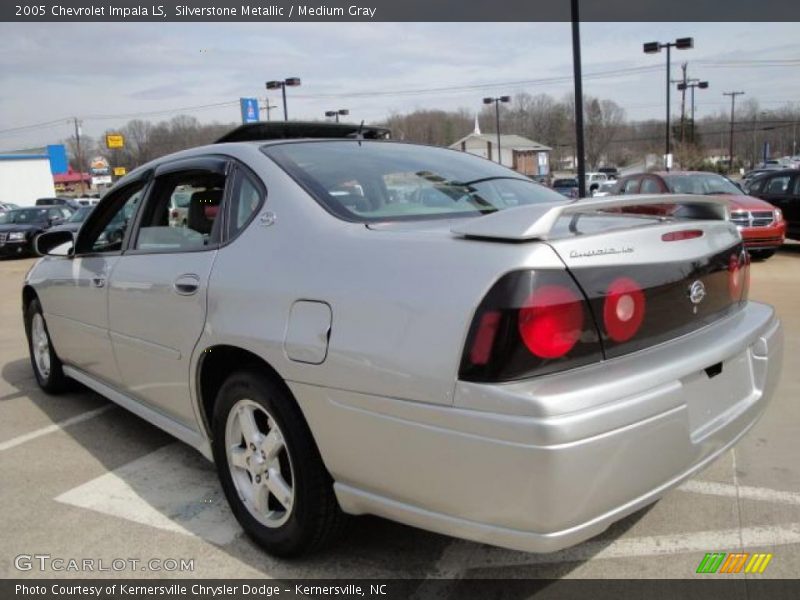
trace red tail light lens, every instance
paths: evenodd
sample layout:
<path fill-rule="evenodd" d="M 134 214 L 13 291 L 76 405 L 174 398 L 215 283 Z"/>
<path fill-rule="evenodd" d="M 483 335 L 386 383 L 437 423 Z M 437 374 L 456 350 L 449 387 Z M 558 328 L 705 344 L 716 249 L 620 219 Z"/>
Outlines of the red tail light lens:
<path fill-rule="evenodd" d="M 173 209 L 171 213 L 171 217 L 174 219 L 180 218 L 179 217 L 179 212 L 177 209 Z"/>
<path fill-rule="evenodd" d="M 623 342 L 632 338 L 639 329 L 644 318 L 646 302 L 644 293 L 638 284 L 630 278 L 620 277 L 611 282 L 607 290 L 603 308 L 603 321 L 606 332 L 611 339 L 616 342 Z"/>
<path fill-rule="evenodd" d="M 476 335 L 470 351 L 470 361 L 476 365 L 483 365 L 487 364 L 490 358 L 492 348 L 501 318 L 501 313 L 497 311 L 490 311 L 481 315 L 480 321 Z"/>
<path fill-rule="evenodd" d="M 531 353 L 543 359 L 553 359 L 563 357 L 573 348 L 580 337 L 583 324 L 583 312 L 582 299 L 569 288 L 557 285 L 545 285 L 532 293 L 525 302 L 518 315 L 518 328 L 522 340 Z"/>
<path fill-rule="evenodd" d="M 585 297 L 569 273 L 564 270 L 515 271 L 501 278 L 492 288 L 479 306 L 473 319 L 462 356 L 459 378 L 463 380 L 482 382 L 508 381 L 534 375 L 546 374 L 601 361 L 602 357 L 599 335 Z"/>

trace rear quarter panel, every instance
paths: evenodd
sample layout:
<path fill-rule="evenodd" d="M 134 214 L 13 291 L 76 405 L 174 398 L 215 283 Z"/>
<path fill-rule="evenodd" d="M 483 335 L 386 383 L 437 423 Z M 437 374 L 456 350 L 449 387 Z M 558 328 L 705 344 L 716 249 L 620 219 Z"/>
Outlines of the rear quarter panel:
<path fill-rule="evenodd" d="M 563 264 L 548 246 L 540 243 L 512 244 L 465 241 L 445 231 L 374 231 L 361 224 L 343 222 L 330 215 L 267 158 L 260 154 L 247 156 L 248 165 L 264 180 L 269 194 L 261 212 L 273 211 L 276 223 L 265 227 L 258 218 L 234 241 L 219 252 L 209 283 L 208 320 L 196 352 L 217 344 L 230 344 L 247 349 L 266 359 L 285 380 L 423 402 L 451 404 L 463 345 L 475 308 L 497 278 L 514 269 L 537 267 L 564 269 Z M 290 309 L 296 300 L 322 301 L 331 306 L 332 322 L 327 358 L 320 365 L 291 361 L 283 349 Z"/>

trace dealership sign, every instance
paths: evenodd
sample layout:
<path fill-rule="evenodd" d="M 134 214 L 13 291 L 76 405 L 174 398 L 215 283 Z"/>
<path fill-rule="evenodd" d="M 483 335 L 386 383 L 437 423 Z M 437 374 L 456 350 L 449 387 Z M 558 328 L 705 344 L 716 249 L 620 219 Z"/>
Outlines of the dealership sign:
<path fill-rule="evenodd" d="M 245 124 L 259 121 L 259 107 L 257 98 L 240 98 L 240 103 L 242 123 Z"/>
<path fill-rule="evenodd" d="M 106 134 L 106 144 L 107 148 L 112 149 L 120 149 L 124 147 L 124 136 L 121 134 Z"/>
<path fill-rule="evenodd" d="M 105 176 L 110 174 L 110 165 L 107 159 L 101 156 L 97 156 L 92 158 L 90 162 L 90 173 L 94 176 Z"/>

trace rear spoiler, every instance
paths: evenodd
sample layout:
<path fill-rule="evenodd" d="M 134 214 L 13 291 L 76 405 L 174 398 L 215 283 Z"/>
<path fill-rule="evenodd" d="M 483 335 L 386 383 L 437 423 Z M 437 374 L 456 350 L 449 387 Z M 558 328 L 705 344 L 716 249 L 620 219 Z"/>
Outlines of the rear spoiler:
<path fill-rule="evenodd" d="M 626 207 L 649 205 L 679 205 L 689 208 L 689 217 L 707 220 L 729 220 L 728 204 L 722 198 L 688 195 L 630 195 L 628 196 L 578 200 L 571 202 L 542 203 L 517 207 L 499 211 L 458 224 L 451 228 L 452 233 L 466 237 L 489 238 L 516 241 L 545 240 L 558 220 L 564 216 L 597 212 Z"/>

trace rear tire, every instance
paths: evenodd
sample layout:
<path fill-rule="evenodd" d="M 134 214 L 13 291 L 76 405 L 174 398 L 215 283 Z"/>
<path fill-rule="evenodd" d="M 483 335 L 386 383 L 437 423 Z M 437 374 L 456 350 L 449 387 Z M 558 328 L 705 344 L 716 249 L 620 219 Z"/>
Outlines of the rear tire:
<path fill-rule="evenodd" d="M 776 251 L 774 248 L 769 250 L 754 250 L 749 252 L 750 256 L 754 259 L 759 261 L 763 261 L 768 259 L 774 255 Z"/>
<path fill-rule="evenodd" d="M 325 468 L 308 426 L 298 406 L 287 390 L 262 374 L 251 371 L 233 373 L 222 385 L 216 399 L 213 418 L 214 459 L 222 486 L 234 515 L 249 537 L 271 554 L 283 557 L 297 556 L 318 550 L 330 544 L 342 531 L 345 519 L 334 494 L 333 481 Z"/>
<path fill-rule="evenodd" d="M 38 384 L 46 392 L 50 394 L 58 394 L 69 389 L 71 380 L 64 375 L 62 363 L 54 351 L 39 300 L 34 298 L 29 304 L 25 313 L 25 326 L 31 363 Z"/>

